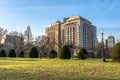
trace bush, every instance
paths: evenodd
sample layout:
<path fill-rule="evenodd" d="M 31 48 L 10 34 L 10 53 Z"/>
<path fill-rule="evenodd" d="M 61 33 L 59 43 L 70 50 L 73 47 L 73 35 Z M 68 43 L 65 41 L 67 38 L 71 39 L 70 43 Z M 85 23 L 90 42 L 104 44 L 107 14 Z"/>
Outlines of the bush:
<path fill-rule="evenodd" d="M 89 52 L 88 55 L 89 58 L 95 58 L 95 54 L 93 52 Z"/>
<path fill-rule="evenodd" d="M 19 55 L 19 57 L 24 57 L 24 51 L 21 51 Z"/>
<path fill-rule="evenodd" d="M 50 56 L 48 57 L 53 58 L 57 57 L 57 52 L 55 50 L 51 50 L 50 55 Z"/>
<path fill-rule="evenodd" d="M 88 54 L 86 49 L 85 48 L 81 48 L 78 54 L 78 58 L 81 59 L 86 59 Z"/>
<path fill-rule="evenodd" d="M 29 53 L 29 57 L 32 58 L 38 58 L 38 50 L 34 47 L 32 48 L 31 49 Z"/>
<path fill-rule="evenodd" d="M 15 50 L 11 49 L 9 52 L 8 58 L 9 57 L 16 57 L 16 53 Z"/>
<path fill-rule="evenodd" d="M 114 62 L 115 61 L 120 61 L 120 43 L 117 43 L 113 49 L 113 51 L 111 56 Z"/>
<path fill-rule="evenodd" d="M 47 53 L 45 51 L 43 54 L 43 57 L 47 57 Z"/>
<path fill-rule="evenodd" d="M 64 45 L 60 51 L 59 55 L 60 59 L 70 59 L 71 57 L 71 53 L 68 46 L 66 45 Z"/>
<path fill-rule="evenodd" d="M 1 51 L 0 52 L 0 57 L 6 57 L 7 56 L 5 51 L 3 50 Z"/>

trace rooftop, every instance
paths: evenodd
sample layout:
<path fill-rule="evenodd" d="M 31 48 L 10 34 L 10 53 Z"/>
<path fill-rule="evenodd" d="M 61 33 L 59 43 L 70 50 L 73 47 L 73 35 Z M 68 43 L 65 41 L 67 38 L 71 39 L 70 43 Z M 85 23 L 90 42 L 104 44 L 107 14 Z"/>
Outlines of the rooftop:
<path fill-rule="evenodd" d="M 79 20 L 80 19 L 90 22 L 88 23 L 92 23 L 90 21 L 80 16 L 72 16 L 74 17 L 70 17 L 67 21 L 69 22 L 75 20 Z"/>

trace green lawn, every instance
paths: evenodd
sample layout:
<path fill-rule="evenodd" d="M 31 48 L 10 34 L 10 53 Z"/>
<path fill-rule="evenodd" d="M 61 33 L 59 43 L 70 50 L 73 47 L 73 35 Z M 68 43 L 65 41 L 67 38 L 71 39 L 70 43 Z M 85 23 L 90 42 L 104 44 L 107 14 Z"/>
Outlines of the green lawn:
<path fill-rule="evenodd" d="M 0 80 L 120 80 L 120 63 L 114 62 L 108 62 L 104 63 L 100 60 L 102 59 L 93 59 L 81 60 L 73 59 L 69 60 L 51 59 L 39 59 L 19 58 L 0 58 Z"/>

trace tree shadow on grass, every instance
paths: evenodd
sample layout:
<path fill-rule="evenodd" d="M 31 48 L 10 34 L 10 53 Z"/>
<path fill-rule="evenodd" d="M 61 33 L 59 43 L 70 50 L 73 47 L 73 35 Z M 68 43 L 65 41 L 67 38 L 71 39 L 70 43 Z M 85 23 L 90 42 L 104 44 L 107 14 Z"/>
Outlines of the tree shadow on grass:
<path fill-rule="evenodd" d="M 106 60 L 106 62 L 116 62 L 114 61 Z"/>
<path fill-rule="evenodd" d="M 120 63 L 120 61 L 108 60 L 106 60 L 106 62 L 111 63 Z"/>
<path fill-rule="evenodd" d="M 0 60 L 4 60 L 15 61 L 39 61 L 39 58 L 12 58 L 9 57 L 5 58 L 0 58 Z"/>

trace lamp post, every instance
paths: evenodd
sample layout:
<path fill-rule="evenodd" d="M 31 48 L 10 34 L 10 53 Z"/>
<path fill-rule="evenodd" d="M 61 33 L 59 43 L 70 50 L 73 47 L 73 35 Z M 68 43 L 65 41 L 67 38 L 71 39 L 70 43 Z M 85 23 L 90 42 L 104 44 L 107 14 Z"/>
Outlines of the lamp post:
<path fill-rule="evenodd" d="M 104 38 L 104 33 L 103 29 L 101 29 L 102 41 L 102 61 L 105 62 L 106 62 L 104 49 L 104 40 L 103 36 Z"/>

